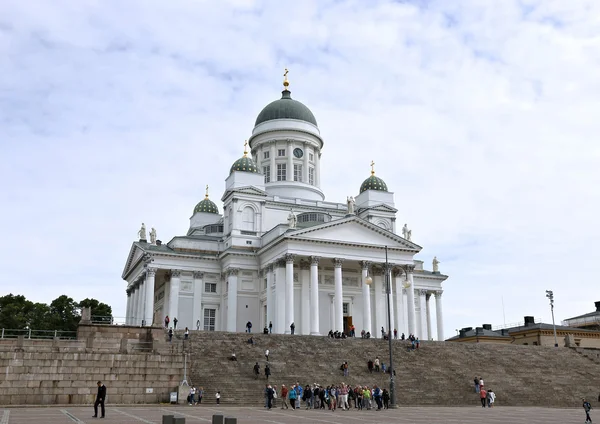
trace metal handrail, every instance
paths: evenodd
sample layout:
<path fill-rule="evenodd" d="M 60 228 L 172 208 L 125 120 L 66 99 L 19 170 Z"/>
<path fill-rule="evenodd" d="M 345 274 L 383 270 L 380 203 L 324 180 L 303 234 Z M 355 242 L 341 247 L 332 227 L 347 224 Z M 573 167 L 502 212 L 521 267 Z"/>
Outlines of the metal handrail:
<path fill-rule="evenodd" d="M 23 329 L 8 329 L 2 328 L 0 331 L 0 339 L 18 338 L 20 336 L 24 336 L 28 339 L 53 339 L 57 338 L 62 339 L 77 339 L 77 331 L 47 330 L 39 330 L 27 328 Z"/>

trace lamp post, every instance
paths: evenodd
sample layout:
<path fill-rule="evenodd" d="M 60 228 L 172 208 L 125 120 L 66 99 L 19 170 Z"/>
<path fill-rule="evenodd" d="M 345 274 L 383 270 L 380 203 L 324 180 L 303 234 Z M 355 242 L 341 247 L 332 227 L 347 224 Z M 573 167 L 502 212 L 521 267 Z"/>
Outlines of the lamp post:
<path fill-rule="evenodd" d="M 550 290 L 546 290 L 546 296 L 550 301 L 551 310 L 553 326 L 555 345 L 553 346 L 558 347 L 557 337 L 556 330 L 554 315 L 553 309 L 554 307 L 554 300 L 553 291 Z"/>
<path fill-rule="evenodd" d="M 388 249 L 385 245 L 385 262 L 384 269 L 386 285 L 387 308 L 388 310 L 388 340 L 389 352 L 390 392 L 390 401 L 389 408 L 397 408 L 395 394 L 395 390 L 394 373 L 392 349 L 391 324 L 390 288 L 388 254 Z M 373 280 L 368 274 L 364 282 L 369 286 L 372 284 Z"/>
<path fill-rule="evenodd" d="M 386 292 L 387 302 L 387 307 L 388 315 L 387 313 L 388 323 L 388 335 L 389 357 L 390 364 L 389 368 L 390 378 L 390 403 L 389 408 L 396 409 L 395 389 L 394 374 L 393 359 L 391 325 L 391 298 L 390 281 L 389 276 L 390 272 L 388 260 L 388 248 L 389 247 L 385 246 L 385 258 L 386 256 L 385 267 Z"/>

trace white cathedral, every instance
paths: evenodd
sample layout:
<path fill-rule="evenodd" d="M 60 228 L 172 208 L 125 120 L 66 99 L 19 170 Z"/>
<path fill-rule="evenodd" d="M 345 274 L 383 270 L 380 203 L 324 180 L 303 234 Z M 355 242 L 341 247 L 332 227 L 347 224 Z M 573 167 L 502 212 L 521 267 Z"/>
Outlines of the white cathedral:
<path fill-rule="evenodd" d="M 346 203 L 327 202 L 321 187 L 321 154 L 324 144 L 315 117 L 309 108 L 292 98 L 286 75 L 281 98 L 269 104 L 259 113 L 249 141 L 250 157 L 247 151 L 231 167 L 221 199 L 223 214 L 207 194 L 194 208 L 187 234 L 173 237 L 166 245 L 157 240 L 154 228 L 147 242 L 145 226 L 139 231 L 140 239 L 132 245 L 121 277 L 127 282 L 127 325 L 161 325 L 166 316 L 179 321 L 177 327 L 213 331 L 244 332 L 249 320 L 255 333 L 272 324 L 273 333 L 290 333 L 293 322 L 296 335 L 325 335 L 331 330 L 348 332 L 353 325 L 358 335 L 364 329 L 374 337 L 382 337 L 382 329 L 388 330 L 387 286 L 389 281 L 392 330 L 426 339 L 443 340 L 442 283 L 447 277 L 438 271 L 438 261 L 434 258 L 432 271 L 423 270 L 423 262 L 413 258 L 422 248 L 411 240 L 411 231 L 404 225 L 401 237 L 397 232 L 394 195 L 381 178 L 377 177 L 371 162 L 371 175 L 363 181 L 355 197 L 348 197 Z M 436 335 L 432 334 L 430 296 L 435 296 Z"/>

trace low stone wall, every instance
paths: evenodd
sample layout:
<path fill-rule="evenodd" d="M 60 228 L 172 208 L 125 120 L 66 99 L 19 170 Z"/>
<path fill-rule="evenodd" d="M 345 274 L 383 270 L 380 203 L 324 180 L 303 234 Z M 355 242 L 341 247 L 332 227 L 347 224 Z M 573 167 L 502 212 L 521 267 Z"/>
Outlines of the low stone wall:
<path fill-rule="evenodd" d="M 97 389 L 96 381 L 101 381 L 107 386 L 107 402 L 113 404 L 150 403 L 169 402 L 169 393 L 176 390 L 183 377 L 184 360 L 182 352 L 164 343 L 164 333 L 162 329 L 116 326 L 87 326 L 80 327 L 77 341 L 20 339 L 0 340 L 0 405 L 51 404 L 88 404 L 94 402 Z"/>

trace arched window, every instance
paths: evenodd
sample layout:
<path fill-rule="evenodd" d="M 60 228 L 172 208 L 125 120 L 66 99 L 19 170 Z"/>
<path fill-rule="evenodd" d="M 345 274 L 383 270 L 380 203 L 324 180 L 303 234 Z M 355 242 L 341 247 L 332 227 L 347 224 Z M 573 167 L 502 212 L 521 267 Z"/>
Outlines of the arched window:
<path fill-rule="evenodd" d="M 381 228 L 386 229 L 384 230 L 389 230 L 388 223 L 384 221 L 379 220 L 381 221 L 377 222 L 377 225 Z"/>
<path fill-rule="evenodd" d="M 255 229 L 255 213 L 253 208 L 249 206 L 248 206 L 243 209 L 242 216 L 242 230 L 247 231 L 254 231 Z"/>

